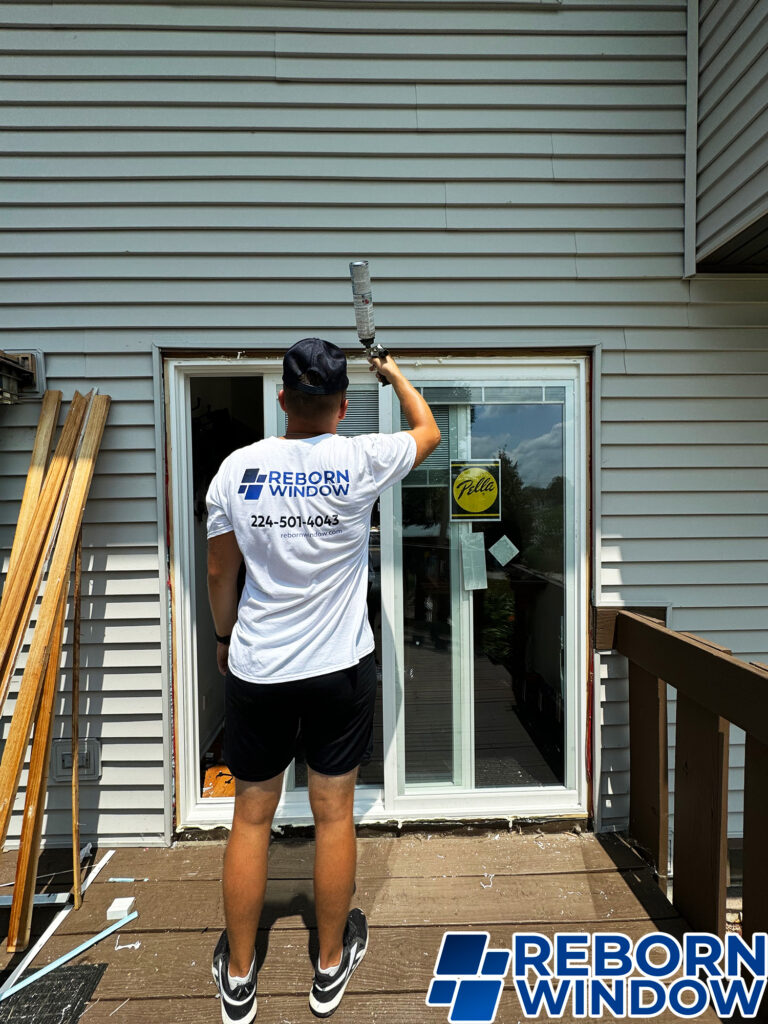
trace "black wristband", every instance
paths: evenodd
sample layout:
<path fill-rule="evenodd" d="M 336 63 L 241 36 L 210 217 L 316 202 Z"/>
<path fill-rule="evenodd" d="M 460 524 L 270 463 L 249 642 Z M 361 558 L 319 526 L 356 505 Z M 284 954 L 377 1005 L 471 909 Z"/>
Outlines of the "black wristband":
<path fill-rule="evenodd" d="M 231 634 L 229 634 L 222 636 L 215 632 L 215 637 L 217 642 L 221 644 L 229 645 L 231 637 Z"/>

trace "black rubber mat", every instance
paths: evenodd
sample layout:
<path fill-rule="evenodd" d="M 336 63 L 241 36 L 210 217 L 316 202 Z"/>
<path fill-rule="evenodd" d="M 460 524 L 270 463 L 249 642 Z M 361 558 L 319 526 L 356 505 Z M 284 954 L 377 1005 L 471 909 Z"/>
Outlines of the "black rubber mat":
<path fill-rule="evenodd" d="M 0 1024 L 76 1024 L 105 971 L 108 964 L 91 964 L 69 965 L 65 964 L 15 994 L 0 1002 Z M 34 973 L 38 968 L 32 968 L 24 974 L 20 980 Z"/>

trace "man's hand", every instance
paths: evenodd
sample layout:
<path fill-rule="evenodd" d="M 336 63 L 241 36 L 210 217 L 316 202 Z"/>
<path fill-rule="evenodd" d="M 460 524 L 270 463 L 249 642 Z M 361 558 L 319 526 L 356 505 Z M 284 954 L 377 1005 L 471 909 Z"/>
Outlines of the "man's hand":
<path fill-rule="evenodd" d="M 376 373 L 377 378 L 382 382 L 386 381 L 391 383 L 395 376 L 403 376 L 391 354 L 383 357 L 378 357 L 368 356 L 369 365 L 369 370 Z"/>
<path fill-rule="evenodd" d="M 226 676 L 228 668 L 228 664 L 229 644 L 217 643 L 217 650 L 216 654 L 217 660 L 217 665 L 220 672 L 223 676 Z"/>
<path fill-rule="evenodd" d="M 382 358 L 369 356 L 370 370 L 376 372 L 378 379 L 385 379 L 392 385 L 400 403 L 401 408 L 417 446 L 417 452 L 414 464 L 414 469 L 435 450 L 440 441 L 441 435 L 429 406 L 422 396 L 411 384 L 399 368 L 390 354 Z"/>

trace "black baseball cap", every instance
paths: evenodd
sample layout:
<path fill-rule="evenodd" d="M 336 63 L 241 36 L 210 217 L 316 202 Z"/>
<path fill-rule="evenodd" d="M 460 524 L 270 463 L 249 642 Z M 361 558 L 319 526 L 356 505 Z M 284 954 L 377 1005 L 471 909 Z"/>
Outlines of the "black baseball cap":
<path fill-rule="evenodd" d="M 347 367 L 346 355 L 340 348 L 321 338 L 304 338 L 293 345 L 285 354 L 283 360 L 283 383 L 287 388 L 315 395 L 329 395 L 343 391 L 348 387 L 349 381 L 346 371 Z"/>

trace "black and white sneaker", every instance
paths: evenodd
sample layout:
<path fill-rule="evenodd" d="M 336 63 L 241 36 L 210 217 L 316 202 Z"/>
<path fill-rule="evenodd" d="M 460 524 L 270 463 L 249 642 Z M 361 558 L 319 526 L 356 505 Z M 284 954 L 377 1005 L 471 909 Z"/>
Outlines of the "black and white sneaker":
<path fill-rule="evenodd" d="M 365 954 L 368 942 L 368 927 L 364 913 L 357 908 L 350 911 L 344 933 L 342 958 L 335 974 L 329 974 L 316 968 L 314 980 L 309 996 L 310 1009 L 315 1016 L 323 1018 L 331 1016 L 339 1005 L 349 980 Z"/>
<path fill-rule="evenodd" d="M 218 987 L 221 999 L 221 1011 L 223 1024 L 250 1024 L 256 1016 L 257 1009 L 255 964 L 253 976 L 250 981 L 231 989 L 228 976 L 230 953 L 226 930 L 223 930 L 213 954 L 212 969 L 213 978 Z"/>

